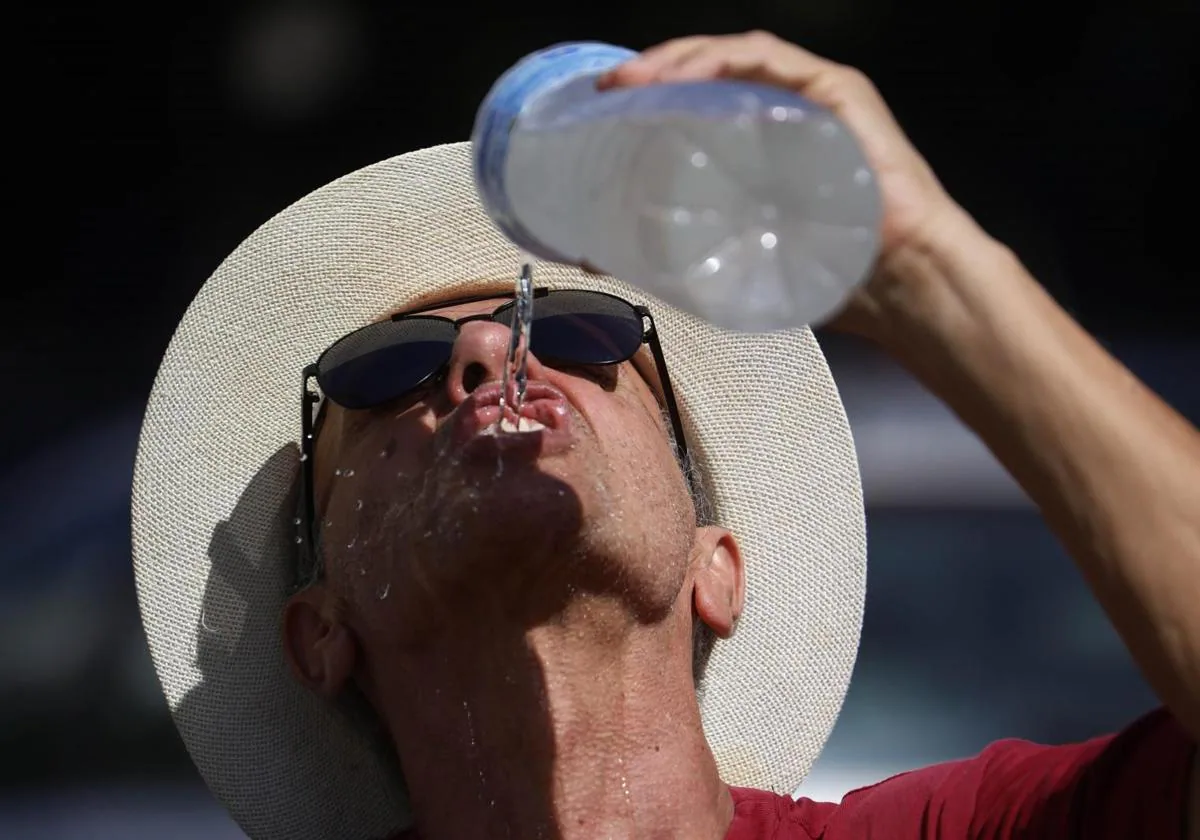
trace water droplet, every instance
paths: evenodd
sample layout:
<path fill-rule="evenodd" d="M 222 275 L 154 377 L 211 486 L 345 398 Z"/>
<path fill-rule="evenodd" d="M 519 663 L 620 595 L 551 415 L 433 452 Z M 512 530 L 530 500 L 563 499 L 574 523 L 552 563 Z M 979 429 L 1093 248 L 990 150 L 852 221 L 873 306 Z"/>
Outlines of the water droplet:
<path fill-rule="evenodd" d="M 473 749 L 476 745 L 476 737 L 471 714 L 468 703 L 464 699 L 463 704 L 464 711 L 466 715 L 468 728 L 470 737 L 470 745 Z"/>
<path fill-rule="evenodd" d="M 788 114 L 788 109 L 783 106 L 775 106 L 771 108 L 770 113 L 771 117 L 776 121 L 781 122 L 787 120 Z"/>
<path fill-rule="evenodd" d="M 379 451 L 378 458 L 384 459 L 388 457 L 388 451 L 386 448 Z"/>
<path fill-rule="evenodd" d="M 760 242 L 763 248 L 769 250 L 775 248 L 777 241 L 777 235 L 769 231 L 763 233 L 760 238 Z"/>
<path fill-rule="evenodd" d="M 347 544 L 347 549 L 353 549 L 357 541 L 357 537 L 353 537 Z"/>
<path fill-rule="evenodd" d="M 387 598 L 390 591 L 390 583 L 386 583 L 378 592 L 376 597 L 380 600 L 383 600 Z"/>
<path fill-rule="evenodd" d="M 360 576 L 365 576 L 366 572 L 364 567 L 359 567 L 359 572 Z"/>
<path fill-rule="evenodd" d="M 293 525 L 300 526 L 301 522 L 302 521 L 300 517 L 297 517 L 293 519 Z"/>
<path fill-rule="evenodd" d="M 355 510 L 360 512 L 363 508 L 364 504 L 363 500 L 360 499 L 356 501 Z"/>
<path fill-rule="evenodd" d="M 303 543 L 303 537 L 299 535 L 297 535 L 294 540 L 296 544 L 300 544 Z"/>
<path fill-rule="evenodd" d="M 328 519 L 324 521 L 324 527 L 328 528 L 332 527 L 333 523 L 332 520 Z"/>
<path fill-rule="evenodd" d="M 871 181 L 871 173 L 866 167 L 861 167 L 854 173 L 854 180 L 857 185 L 865 185 Z"/>
<path fill-rule="evenodd" d="M 300 462 L 304 462 L 308 460 L 308 456 L 306 453 L 302 453 L 299 458 Z"/>
<path fill-rule="evenodd" d="M 339 477 L 342 476 L 343 472 L 341 468 L 337 468 L 334 473 L 335 477 Z"/>
<path fill-rule="evenodd" d="M 704 168 L 708 163 L 708 157 L 703 151 L 694 151 L 690 158 L 691 165 L 697 168 Z"/>
<path fill-rule="evenodd" d="M 349 469 L 344 473 L 345 477 L 350 477 L 354 476 L 355 472 L 353 469 Z"/>

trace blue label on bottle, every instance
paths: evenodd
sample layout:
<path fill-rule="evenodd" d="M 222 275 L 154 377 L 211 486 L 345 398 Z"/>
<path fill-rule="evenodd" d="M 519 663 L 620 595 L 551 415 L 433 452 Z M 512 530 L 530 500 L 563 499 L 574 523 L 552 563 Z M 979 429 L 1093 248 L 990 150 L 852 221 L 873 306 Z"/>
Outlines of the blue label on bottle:
<path fill-rule="evenodd" d="M 507 195 L 505 173 L 510 136 L 521 111 L 539 95 L 581 75 L 598 75 L 637 55 L 633 50 L 597 42 L 573 42 L 556 45 L 528 55 L 502 75 L 492 87 L 478 110 L 472 138 L 472 150 L 476 185 L 485 209 L 500 228 L 514 243 L 535 255 L 554 260 L 561 258 L 543 244 L 536 242 L 515 216 Z"/>

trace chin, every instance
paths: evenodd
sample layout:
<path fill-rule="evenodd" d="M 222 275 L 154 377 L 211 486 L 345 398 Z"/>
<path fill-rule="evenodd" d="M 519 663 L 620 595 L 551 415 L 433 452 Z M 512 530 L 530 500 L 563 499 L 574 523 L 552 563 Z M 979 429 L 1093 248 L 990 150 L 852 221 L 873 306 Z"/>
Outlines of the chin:
<path fill-rule="evenodd" d="M 518 600 L 568 597 L 562 593 L 579 591 L 614 595 L 628 602 L 631 610 L 645 620 L 659 618 L 673 605 L 684 578 L 694 533 L 689 514 L 675 528 L 674 504 L 653 482 L 641 487 L 621 480 L 626 473 L 605 460 L 586 458 L 587 448 L 580 446 L 561 456 L 531 459 L 483 457 L 446 459 L 427 475 L 427 483 L 409 504 L 394 506 L 383 524 L 393 548 L 391 560 L 398 565 L 419 564 L 423 585 L 431 596 L 470 599 L 480 592 Z"/>
<path fill-rule="evenodd" d="M 585 523 L 585 502 L 570 480 L 543 469 L 537 463 L 519 462 L 492 462 L 465 463 L 440 478 L 438 492 L 429 495 L 424 518 L 428 524 L 424 531 L 442 540 L 447 550 L 474 554 L 482 548 L 492 555 L 523 554 L 538 550 L 561 548 L 576 540 Z"/>

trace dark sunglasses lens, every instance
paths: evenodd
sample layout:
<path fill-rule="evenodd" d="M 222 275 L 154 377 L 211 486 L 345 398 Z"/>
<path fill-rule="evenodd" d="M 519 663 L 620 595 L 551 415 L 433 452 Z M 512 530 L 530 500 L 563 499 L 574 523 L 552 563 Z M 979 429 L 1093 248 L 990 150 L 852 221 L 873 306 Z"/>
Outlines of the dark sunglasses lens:
<path fill-rule="evenodd" d="M 440 369 L 450 357 L 456 334 L 455 326 L 447 320 L 431 318 L 408 318 L 400 320 L 379 322 L 351 333 L 330 347 L 318 361 L 318 381 L 323 392 L 336 403 L 349 410 L 378 406 L 395 399 L 421 384 Z"/>
<path fill-rule="evenodd" d="M 640 347 L 644 329 L 641 317 L 629 302 L 599 292 L 566 290 L 551 292 L 535 301 L 530 350 L 541 359 L 578 364 L 612 364 L 630 359 Z M 498 314 L 502 323 L 511 324 L 514 310 L 507 307 L 505 311 Z"/>

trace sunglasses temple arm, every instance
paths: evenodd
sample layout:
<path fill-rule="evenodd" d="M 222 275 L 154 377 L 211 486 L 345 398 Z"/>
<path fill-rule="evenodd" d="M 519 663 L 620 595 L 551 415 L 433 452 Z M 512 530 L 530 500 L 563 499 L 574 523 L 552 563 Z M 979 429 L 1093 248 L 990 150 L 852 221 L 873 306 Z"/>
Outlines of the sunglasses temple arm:
<path fill-rule="evenodd" d="M 665 359 L 653 319 L 647 311 L 646 316 L 649 322 L 649 326 L 644 337 L 649 345 L 656 365 L 665 403 L 672 422 L 676 446 L 681 460 L 687 459 L 687 445 L 682 426 L 681 416 L 668 372 Z"/>
<path fill-rule="evenodd" d="M 301 406 L 302 410 L 301 425 L 302 425 L 300 466 L 301 470 L 301 514 L 303 518 L 301 538 L 304 540 L 300 550 L 316 554 L 315 536 L 314 463 L 314 420 L 312 408 L 319 400 L 318 396 L 309 389 L 309 381 L 316 373 L 315 366 L 310 366 L 303 371 Z"/>

